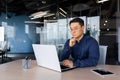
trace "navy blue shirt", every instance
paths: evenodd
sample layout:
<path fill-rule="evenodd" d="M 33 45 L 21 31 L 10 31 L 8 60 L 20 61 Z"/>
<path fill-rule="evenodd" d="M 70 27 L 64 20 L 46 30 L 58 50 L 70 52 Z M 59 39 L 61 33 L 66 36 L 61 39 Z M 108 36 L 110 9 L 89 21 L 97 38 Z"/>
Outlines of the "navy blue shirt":
<path fill-rule="evenodd" d="M 64 44 L 64 48 L 61 54 L 60 55 L 60 61 L 62 61 L 66 59 L 70 59 L 69 58 L 71 54 L 73 61 L 73 65 L 79 67 L 83 67 L 96 66 L 98 62 L 99 58 L 99 46 L 97 41 L 93 38 L 89 36 L 85 35 L 84 35 L 82 39 L 78 42 L 76 41 L 75 45 L 72 47 L 69 46 L 69 41 L 70 39 L 66 41 L 65 46 Z"/>

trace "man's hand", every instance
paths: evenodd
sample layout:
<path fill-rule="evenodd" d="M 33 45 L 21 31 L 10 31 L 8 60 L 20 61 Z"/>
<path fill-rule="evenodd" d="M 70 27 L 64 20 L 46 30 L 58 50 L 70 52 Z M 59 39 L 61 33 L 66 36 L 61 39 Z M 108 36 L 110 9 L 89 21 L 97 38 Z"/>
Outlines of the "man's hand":
<path fill-rule="evenodd" d="M 73 61 L 68 59 L 67 59 L 63 61 L 62 64 L 63 65 L 68 67 L 73 68 Z"/>
<path fill-rule="evenodd" d="M 74 46 L 76 41 L 75 38 L 71 38 L 69 42 L 69 46 L 72 47 Z"/>

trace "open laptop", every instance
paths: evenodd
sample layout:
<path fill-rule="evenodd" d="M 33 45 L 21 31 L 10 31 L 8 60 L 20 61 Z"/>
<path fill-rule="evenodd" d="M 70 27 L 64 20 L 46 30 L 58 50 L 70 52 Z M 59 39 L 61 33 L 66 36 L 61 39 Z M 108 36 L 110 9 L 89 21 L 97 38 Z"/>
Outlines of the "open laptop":
<path fill-rule="evenodd" d="M 71 68 L 64 66 L 60 66 L 60 63 L 58 58 L 57 51 L 55 45 L 46 45 L 36 44 L 32 44 L 34 52 L 37 62 L 37 63 L 39 66 L 47 68 L 61 72 L 70 70 L 76 68 L 76 67 Z"/>

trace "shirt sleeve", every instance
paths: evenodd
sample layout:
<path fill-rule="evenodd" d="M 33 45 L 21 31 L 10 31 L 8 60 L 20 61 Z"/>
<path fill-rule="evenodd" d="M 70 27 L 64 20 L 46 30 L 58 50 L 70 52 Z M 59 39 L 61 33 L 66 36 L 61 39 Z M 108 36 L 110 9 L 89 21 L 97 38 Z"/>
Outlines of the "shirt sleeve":
<path fill-rule="evenodd" d="M 98 62 L 99 58 L 99 46 L 96 40 L 93 39 L 93 40 L 89 42 L 88 49 L 88 57 L 80 60 L 81 59 L 77 59 L 73 61 L 74 65 L 74 66 L 81 67 L 85 67 L 96 66 Z"/>
<path fill-rule="evenodd" d="M 70 55 L 72 51 L 72 49 L 69 45 L 69 40 L 67 40 L 65 44 L 61 54 L 60 55 L 60 61 L 62 61 L 69 58 Z"/>

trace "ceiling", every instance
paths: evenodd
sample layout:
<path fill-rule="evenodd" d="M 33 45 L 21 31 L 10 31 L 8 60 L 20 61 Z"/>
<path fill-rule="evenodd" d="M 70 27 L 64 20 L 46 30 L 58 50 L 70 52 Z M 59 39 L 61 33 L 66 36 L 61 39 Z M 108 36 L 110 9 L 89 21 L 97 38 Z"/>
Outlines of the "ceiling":
<path fill-rule="evenodd" d="M 100 15 L 104 17 L 104 16 L 111 17 L 109 18 L 114 17 L 114 15 L 117 9 L 116 2 L 117 4 L 117 0 L 110 0 L 103 3 L 98 4 L 96 1 L 98 0 L 0 0 L 0 13 L 3 12 L 11 12 L 15 13 L 16 16 L 19 15 L 25 14 L 29 16 L 30 15 L 33 13 L 40 11 L 49 11 L 49 13 L 55 13 L 54 17 L 55 16 L 59 16 L 59 17 L 62 15 L 58 14 L 57 13 L 62 10 L 58 9 L 61 8 L 68 13 L 66 14 L 63 13 L 63 14 L 69 17 L 74 16 L 93 16 Z"/>

